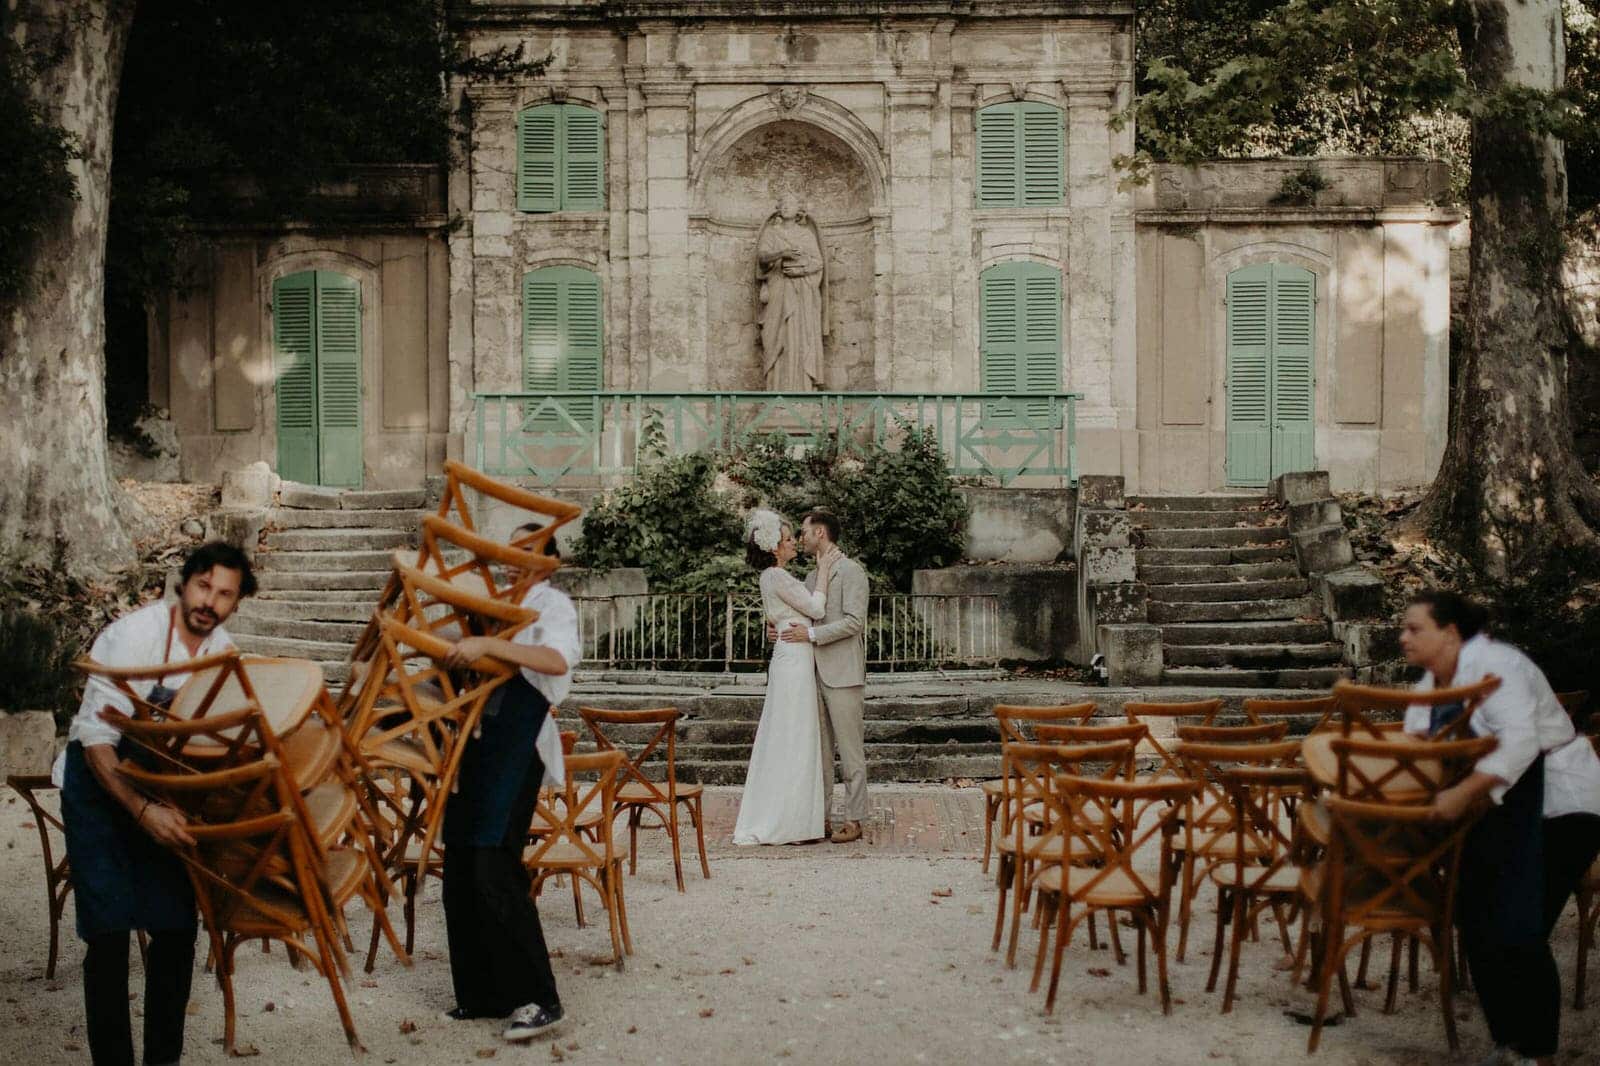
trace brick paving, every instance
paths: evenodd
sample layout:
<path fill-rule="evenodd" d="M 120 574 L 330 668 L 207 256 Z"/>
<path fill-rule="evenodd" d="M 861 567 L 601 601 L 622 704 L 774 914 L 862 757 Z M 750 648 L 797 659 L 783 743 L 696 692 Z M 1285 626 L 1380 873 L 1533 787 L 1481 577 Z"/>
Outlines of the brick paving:
<path fill-rule="evenodd" d="M 812 846 L 774 847 L 736 847 L 730 838 L 736 821 L 741 789 L 729 787 L 707 788 L 705 799 L 707 850 L 714 856 L 767 858 L 816 857 L 819 849 L 833 856 L 954 855 L 980 855 L 983 836 L 983 801 L 980 789 L 895 784 L 869 788 L 870 811 L 861 841 L 846 845 L 823 844 Z M 686 853 L 692 852 L 693 841 L 686 839 Z"/>

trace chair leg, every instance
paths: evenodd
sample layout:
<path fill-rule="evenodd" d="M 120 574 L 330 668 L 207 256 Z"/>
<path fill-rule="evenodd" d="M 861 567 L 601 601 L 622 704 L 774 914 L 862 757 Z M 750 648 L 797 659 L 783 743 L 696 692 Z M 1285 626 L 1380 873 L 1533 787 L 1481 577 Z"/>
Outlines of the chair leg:
<path fill-rule="evenodd" d="M 993 824 L 998 814 L 999 804 L 998 798 L 985 795 L 984 800 L 984 840 L 981 869 L 983 873 L 988 873 L 992 848 Z"/>
<path fill-rule="evenodd" d="M 216 973 L 222 991 L 224 1004 L 224 1032 L 223 1043 L 226 1054 L 231 1057 L 236 1055 L 235 1045 L 236 1029 L 236 1007 L 232 979 L 232 963 L 233 951 L 237 946 L 237 942 L 218 944 L 214 937 L 211 948 L 212 955 L 216 958 Z"/>
<path fill-rule="evenodd" d="M 678 804 L 674 802 L 668 804 L 670 809 L 667 820 L 667 829 L 670 839 L 678 891 L 682 894 L 685 890 L 682 867 L 681 850 L 679 831 Z"/>
<path fill-rule="evenodd" d="M 406 931 L 405 944 L 407 955 L 414 953 L 416 900 L 420 890 L 420 877 L 413 868 L 407 871 L 404 880 L 404 905 L 403 909 Z"/>
<path fill-rule="evenodd" d="M 1229 965 L 1224 994 L 1224 998 L 1221 1013 L 1226 1014 L 1231 1012 L 1234 996 L 1236 990 L 1244 926 L 1246 922 L 1247 909 L 1246 905 L 1247 893 L 1239 889 L 1235 889 L 1232 894 L 1232 926 L 1229 950 Z"/>
<path fill-rule="evenodd" d="M 638 831 L 643 808 L 636 806 L 630 806 L 628 816 L 629 838 L 629 876 L 636 875 Z"/>
<path fill-rule="evenodd" d="M 1179 904 L 1179 936 L 1175 960 L 1183 963 L 1186 954 L 1187 938 L 1191 916 L 1193 896 L 1197 888 L 1195 876 L 1195 864 L 1190 854 L 1186 851 L 1182 860 L 1181 880 L 1180 885 L 1182 889 Z"/>
<path fill-rule="evenodd" d="M 623 946 L 627 954 L 634 953 L 627 916 L 625 898 L 625 882 L 622 874 L 620 861 L 614 865 L 616 877 L 616 904 L 619 920 Z"/>
<path fill-rule="evenodd" d="M 1397 931 L 1391 935 L 1391 956 L 1387 980 L 1385 1002 L 1381 1013 L 1388 1015 L 1394 1012 L 1398 988 L 1398 980 L 1403 940 L 1402 934 Z"/>
<path fill-rule="evenodd" d="M 59 927 L 65 901 L 65 892 L 57 899 L 55 892 L 55 885 L 50 886 L 51 903 L 49 909 L 49 949 L 45 977 L 47 981 L 54 981 L 59 949 Z M 1579 996 L 1581 997 L 1581 983 Z"/>
<path fill-rule="evenodd" d="M 1316 977 L 1317 995 L 1311 1032 L 1308 1039 L 1307 1053 L 1314 1053 L 1317 1049 L 1327 1012 L 1328 1002 L 1335 971 L 1337 969 L 1342 986 L 1344 982 L 1344 950 L 1341 942 L 1343 934 L 1342 927 L 1330 926 L 1323 930 L 1323 951 Z"/>
<path fill-rule="evenodd" d="M 1363 941 L 1354 987 L 1364 990 L 1368 990 L 1372 987 L 1368 982 L 1367 975 L 1371 949 L 1371 938 Z"/>
<path fill-rule="evenodd" d="M 387 911 L 378 895 L 377 887 L 373 886 L 370 890 L 371 896 L 366 900 L 374 915 L 374 928 L 372 940 L 372 948 L 369 953 L 365 972 L 371 972 L 373 967 L 373 953 L 376 948 L 378 935 L 380 931 L 401 963 L 408 968 L 412 966 L 412 960 L 409 952 L 405 951 L 389 919 Z"/>
<path fill-rule="evenodd" d="M 997 908 L 991 948 L 991 952 L 998 952 L 1002 936 L 1007 908 L 1007 894 L 1010 880 L 1007 857 L 1003 854 L 998 857 L 997 888 Z"/>
<path fill-rule="evenodd" d="M 1409 955 L 1408 962 L 1408 987 L 1410 992 L 1415 993 L 1419 990 L 1419 963 L 1418 959 L 1420 946 L 1419 938 L 1415 935 L 1411 935 L 1408 950 Z"/>
<path fill-rule="evenodd" d="M 1171 1009 L 1171 1001 L 1166 952 L 1166 921 L 1164 915 L 1158 915 L 1155 920 L 1152 935 L 1153 950 L 1156 958 L 1158 981 L 1163 1014 L 1170 1015 Z"/>
<path fill-rule="evenodd" d="M 1147 989 L 1146 964 L 1146 947 L 1147 927 L 1144 915 L 1135 911 L 1136 922 L 1137 952 L 1137 967 L 1138 989 L 1141 995 L 1146 993 Z M 1116 916 L 1114 911 L 1108 913 L 1109 919 L 1115 927 Z"/>
<path fill-rule="evenodd" d="M 618 970 L 624 969 L 624 954 L 620 931 L 620 907 L 617 896 L 619 878 L 615 876 L 613 870 L 608 866 L 602 866 L 599 870 L 602 896 L 607 914 L 615 964 Z"/>
<path fill-rule="evenodd" d="M 704 835 L 704 827 L 702 797 L 696 795 L 690 804 L 690 816 L 696 832 L 699 858 L 704 879 L 710 880 L 710 875 Z"/>
<path fill-rule="evenodd" d="M 1453 930 L 1447 925 L 1442 924 L 1434 933 L 1433 941 L 1435 958 L 1440 964 L 1440 1001 L 1446 1032 L 1448 1045 L 1452 1052 L 1459 1050 L 1459 1042 L 1453 1005 L 1454 985 L 1452 978 L 1450 960 L 1453 954 L 1452 946 Z"/>
<path fill-rule="evenodd" d="M 1048 894 L 1042 891 L 1038 895 L 1039 901 L 1037 912 L 1041 917 L 1039 923 L 1040 935 L 1036 957 L 1029 989 L 1030 993 L 1037 992 L 1041 978 L 1050 935 L 1051 926 L 1058 900 L 1056 894 Z"/>
<path fill-rule="evenodd" d="M 1092 952 L 1100 950 L 1100 946 L 1098 942 L 1097 925 L 1097 914 L 1091 912 L 1087 920 L 1089 945 Z"/>
<path fill-rule="evenodd" d="M 1106 911 L 1109 937 L 1116 962 L 1120 966 L 1125 965 L 1127 960 L 1125 951 L 1120 941 L 1119 925 L 1115 911 Z"/>
<path fill-rule="evenodd" d="M 1227 906 L 1228 898 L 1227 891 L 1219 885 L 1213 950 L 1206 987 L 1207 994 L 1214 992 L 1220 971 L 1224 945 L 1224 929 L 1232 910 Z"/>
<path fill-rule="evenodd" d="M 1056 917 L 1056 932 L 1052 955 L 1051 974 L 1046 997 L 1045 1010 L 1046 1014 L 1053 1014 L 1053 1009 L 1059 984 L 1063 956 L 1070 929 L 1070 898 L 1065 890 L 1065 883 L 1060 894 Z"/>

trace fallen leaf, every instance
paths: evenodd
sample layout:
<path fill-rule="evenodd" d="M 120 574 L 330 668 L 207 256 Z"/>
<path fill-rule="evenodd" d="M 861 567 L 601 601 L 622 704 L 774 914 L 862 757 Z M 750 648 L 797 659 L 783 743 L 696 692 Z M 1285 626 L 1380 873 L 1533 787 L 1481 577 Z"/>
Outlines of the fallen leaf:
<path fill-rule="evenodd" d="M 81 1045 L 73 1041 L 68 1041 L 63 1046 L 63 1050 L 76 1052 L 82 1050 Z"/>
<path fill-rule="evenodd" d="M 275 1012 L 276 1008 L 274 1001 L 267 1001 L 263 1007 L 263 1013 Z"/>
<path fill-rule="evenodd" d="M 932 890 L 932 895 L 936 897 L 947 898 L 954 896 L 953 889 L 947 887 Z"/>
<path fill-rule="evenodd" d="M 719 975 L 730 975 L 736 972 L 731 968 L 725 968 L 719 971 Z"/>
<path fill-rule="evenodd" d="M 488 1048 L 480 1048 L 475 1051 L 475 1057 L 479 1059 L 487 1059 L 494 1058 L 497 1054 L 498 1049 L 490 1047 Z"/>
<path fill-rule="evenodd" d="M 552 1043 L 550 1046 L 550 1055 L 553 1061 L 563 1061 L 566 1057 L 559 1045 Z"/>
<path fill-rule="evenodd" d="M 361 987 L 368 988 L 375 988 L 379 987 L 379 983 L 375 980 L 371 979 L 366 979 L 361 982 Z"/>
<path fill-rule="evenodd" d="M 579 1050 L 579 1044 L 575 1041 L 571 1041 L 566 1046 L 567 1051 L 575 1051 Z"/>
<path fill-rule="evenodd" d="M 254 1057 L 260 1055 L 260 1049 L 253 1044 L 236 1045 L 233 1054 L 236 1057 Z"/>
<path fill-rule="evenodd" d="M 754 966 L 754 960 L 750 957 L 745 956 L 741 958 L 742 963 L 746 966 Z"/>
<path fill-rule="evenodd" d="M 699 1016 L 702 1018 L 709 1018 L 713 1016 L 715 1012 L 714 1008 L 702 1008 L 699 1012 Z"/>
<path fill-rule="evenodd" d="M 636 1034 L 638 1030 L 636 1025 L 630 1025 L 626 1031 L 626 1033 L 631 1034 Z"/>
<path fill-rule="evenodd" d="M 198 1001 L 192 1000 L 186 1005 L 185 1012 L 188 1016 L 194 1016 L 200 1014 L 200 1006 Z"/>
<path fill-rule="evenodd" d="M 1111 972 L 1109 969 L 1096 967 L 1097 968 L 1089 968 L 1086 972 L 1091 976 L 1102 978 L 1109 977 Z"/>
<path fill-rule="evenodd" d="M 410 1034 L 416 1032 L 418 1028 L 417 1024 L 413 1021 L 409 1019 L 404 1019 L 399 1024 L 398 1030 L 402 1034 Z"/>

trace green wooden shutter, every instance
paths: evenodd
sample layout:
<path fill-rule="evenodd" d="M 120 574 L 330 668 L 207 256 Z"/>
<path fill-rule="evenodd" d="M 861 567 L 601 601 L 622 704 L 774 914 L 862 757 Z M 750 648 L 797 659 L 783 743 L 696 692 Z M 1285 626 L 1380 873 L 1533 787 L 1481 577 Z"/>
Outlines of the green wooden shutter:
<path fill-rule="evenodd" d="M 285 480 L 314 484 L 318 478 L 318 455 L 315 344 L 315 273 L 304 272 L 282 277 L 274 282 L 272 304 L 274 331 L 276 416 L 278 475 Z"/>
<path fill-rule="evenodd" d="M 604 158 L 605 142 L 603 117 L 600 111 L 576 105 L 564 105 L 562 113 L 562 141 L 561 152 L 562 190 L 559 207 L 564 210 L 601 210 L 605 207 L 604 186 Z"/>
<path fill-rule="evenodd" d="M 1229 485 L 1256 487 L 1265 486 L 1270 478 L 1271 460 L 1270 406 L 1271 346 L 1270 316 L 1272 265 L 1260 264 L 1233 271 L 1227 278 L 1227 371 L 1226 480 Z"/>
<path fill-rule="evenodd" d="M 1016 206 L 1020 201 L 1018 150 L 1020 117 L 1016 105 L 1001 104 L 981 109 L 977 117 L 977 160 L 976 207 Z"/>
<path fill-rule="evenodd" d="M 1054 106 L 1032 101 L 1021 103 L 1021 169 L 1022 175 L 1021 202 L 1023 206 L 1060 206 L 1063 202 L 1064 176 L 1064 133 L 1062 112 Z"/>
<path fill-rule="evenodd" d="M 548 104 L 525 109 L 518 115 L 517 168 L 517 210 L 531 212 L 555 212 L 560 208 L 560 107 Z"/>
<path fill-rule="evenodd" d="M 1050 393 L 1060 391 L 1062 358 L 1060 300 L 1060 273 L 1054 269 L 1038 263 L 1020 262 L 1022 282 L 1022 391 L 1033 393 Z M 1026 404 L 1028 422 L 1035 427 L 1050 426 L 1052 406 L 1049 400 Z"/>
<path fill-rule="evenodd" d="M 603 311 L 599 278 L 590 271 L 570 267 L 553 267 L 530 272 L 523 280 L 523 317 L 524 389 L 529 392 L 598 392 L 601 387 L 603 348 Z M 559 432 L 573 427 L 556 412 L 538 408 L 528 427 L 541 432 Z M 591 427 L 597 415 L 595 402 L 567 400 L 562 407 L 568 417 L 580 426 Z"/>
<path fill-rule="evenodd" d="M 328 486 L 360 487 L 363 476 L 361 403 L 361 297 L 358 279 L 328 271 L 316 272 L 317 380 L 320 483 Z"/>
<path fill-rule="evenodd" d="M 1315 275 L 1306 269 L 1277 263 L 1273 276 L 1273 344 L 1272 475 L 1314 469 L 1314 367 Z"/>

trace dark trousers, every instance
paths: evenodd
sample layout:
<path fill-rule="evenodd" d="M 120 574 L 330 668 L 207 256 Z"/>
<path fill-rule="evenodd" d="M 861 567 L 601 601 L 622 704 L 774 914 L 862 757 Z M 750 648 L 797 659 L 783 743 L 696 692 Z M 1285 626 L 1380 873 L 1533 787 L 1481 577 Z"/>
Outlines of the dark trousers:
<path fill-rule="evenodd" d="M 530 878 L 521 858 L 544 769 L 536 753 L 511 805 L 504 837 L 498 846 L 480 847 L 452 843 L 445 845 L 443 899 L 452 976 L 457 1006 L 472 1014 L 502 1017 L 527 1004 L 559 1007 L 559 998 L 537 909 L 530 895 Z"/>
<path fill-rule="evenodd" d="M 144 1022 L 144 1063 L 151 1065 L 177 1063 L 181 1058 L 187 1007 L 194 964 L 196 932 L 192 929 L 177 931 L 159 931 L 150 933 L 145 965 Z M 83 971 L 89 1048 L 94 1066 L 135 1066 L 129 1007 L 129 933 L 103 933 L 87 940 Z"/>
<path fill-rule="evenodd" d="M 1558 1047 L 1561 994 L 1559 972 L 1547 938 L 1589 866 L 1600 852 L 1600 816 L 1573 814 L 1543 821 L 1544 883 L 1540 917 L 1545 936 L 1535 941 L 1506 943 L 1475 923 L 1463 925 L 1463 943 L 1472 977 L 1494 1041 L 1532 1059 L 1554 1055 Z"/>

